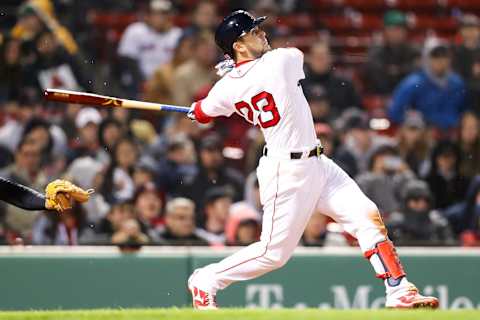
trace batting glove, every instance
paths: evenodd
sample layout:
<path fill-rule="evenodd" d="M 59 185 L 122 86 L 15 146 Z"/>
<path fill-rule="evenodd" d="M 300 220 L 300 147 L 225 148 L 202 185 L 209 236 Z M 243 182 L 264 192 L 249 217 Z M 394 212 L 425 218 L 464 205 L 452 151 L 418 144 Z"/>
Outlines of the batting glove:
<path fill-rule="evenodd" d="M 190 108 L 190 109 L 187 114 L 187 117 L 194 122 L 196 121 L 195 112 L 194 114 L 195 104 L 197 103 L 193 103 Z"/>

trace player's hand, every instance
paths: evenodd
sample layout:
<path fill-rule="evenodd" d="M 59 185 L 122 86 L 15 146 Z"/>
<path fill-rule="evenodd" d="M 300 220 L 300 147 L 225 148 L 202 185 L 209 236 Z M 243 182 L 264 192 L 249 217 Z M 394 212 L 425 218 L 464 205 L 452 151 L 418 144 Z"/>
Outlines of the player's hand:
<path fill-rule="evenodd" d="M 194 114 L 195 104 L 197 103 L 193 103 L 190 108 L 190 109 L 187 114 L 187 117 L 194 122 L 196 121 L 195 112 Z"/>
<path fill-rule="evenodd" d="M 86 190 L 86 191 L 70 182 L 65 180 L 58 179 L 48 184 L 45 190 L 45 207 L 50 210 L 55 210 L 61 212 L 70 209 L 72 206 L 72 201 L 77 201 L 81 203 L 87 202 L 94 191 L 93 189 Z"/>

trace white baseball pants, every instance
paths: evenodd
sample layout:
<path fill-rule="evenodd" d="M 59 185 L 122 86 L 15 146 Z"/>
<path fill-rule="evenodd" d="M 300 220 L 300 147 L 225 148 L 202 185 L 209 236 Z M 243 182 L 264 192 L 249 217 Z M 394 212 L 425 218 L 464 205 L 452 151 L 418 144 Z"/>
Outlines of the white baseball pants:
<path fill-rule="evenodd" d="M 257 171 L 260 189 L 260 195 L 264 210 L 261 240 L 246 247 L 217 263 L 211 264 L 198 270 L 196 278 L 202 282 L 202 286 L 214 293 L 218 290 L 225 288 L 233 282 L 251 279 L 283 266 L 290 258 L 302 235 L 312 213 L 317 210 L 329 216 L 342 225 L 345 230 L 357 238 L 362 252 L 374 248 L 375 244 L 386 239 L 386 231 L 375 204 L 363 194 L 357 185 L 343 170 L 327 157 L 323 156 L 294 160 L 278 158 L 274 156 L 262 156 Z"/>

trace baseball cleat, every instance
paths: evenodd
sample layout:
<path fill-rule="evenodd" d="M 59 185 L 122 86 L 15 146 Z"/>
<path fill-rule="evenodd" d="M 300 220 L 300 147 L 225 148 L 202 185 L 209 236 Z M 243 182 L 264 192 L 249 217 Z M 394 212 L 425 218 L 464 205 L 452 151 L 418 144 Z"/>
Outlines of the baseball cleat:
<path fill-rule="evenodd" d="M 201 310 L 214 310 L 218 309 L 216 301 L 216 295 L 209 292 L 205 290 L 200 289 L 192 283 L 195 276 L 197 272 L 196 270 L 188 279 L 188 289 L 192 295 L 192 305 L 194 309 Z"/>
<path fill-rule="evenodd" d="M 439 307 L 439 302 L 437 298 L 429 296 L 424 296 L 420 294 L 418 290 L 415 286 L 411 285 L 406 288 L 400 289 L 392 293 L 387 296 L 385 304 L 386 308 L 426 308 L 435 309 Z"/>

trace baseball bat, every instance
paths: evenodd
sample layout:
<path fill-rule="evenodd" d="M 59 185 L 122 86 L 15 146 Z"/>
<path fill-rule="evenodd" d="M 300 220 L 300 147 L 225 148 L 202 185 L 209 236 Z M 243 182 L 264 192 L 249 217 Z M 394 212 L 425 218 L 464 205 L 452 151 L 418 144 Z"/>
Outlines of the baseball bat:
<path fill-rule="evenodd" d="M 44 96 L 46 100 L 59 102 L 80 104 L 87 105 L 113 107 L 147 110 L 158 111 L 171 111 L 175 112 L 188 113 L 190 109 L 189 107 L 163 104 L 148 102 L 118 98 L 95 94 L 67 90 L 53 89 L 45 89 Z"/>

